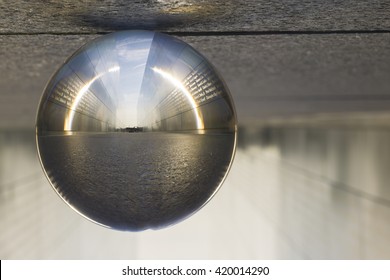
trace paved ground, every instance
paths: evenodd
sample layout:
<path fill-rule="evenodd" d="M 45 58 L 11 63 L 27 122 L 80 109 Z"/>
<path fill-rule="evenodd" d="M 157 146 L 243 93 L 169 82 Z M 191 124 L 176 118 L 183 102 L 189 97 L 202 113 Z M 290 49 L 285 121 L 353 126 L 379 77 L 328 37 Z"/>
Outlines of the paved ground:
<path fill-rule="evenodd" d="M 163 227 L 183 219 L 204 205 L 219 187 L 232 158 L 235 134 L 206 134 L 202 135 L 177 133 L 160 133 L 114 133 L 86 134 L 67 136 L 44 136 L 39 138 L 40 154 L 46 170 L 58 193 L 71 205 L 83 214 L 96 222 L 118 229 L 135 231 Z"/>

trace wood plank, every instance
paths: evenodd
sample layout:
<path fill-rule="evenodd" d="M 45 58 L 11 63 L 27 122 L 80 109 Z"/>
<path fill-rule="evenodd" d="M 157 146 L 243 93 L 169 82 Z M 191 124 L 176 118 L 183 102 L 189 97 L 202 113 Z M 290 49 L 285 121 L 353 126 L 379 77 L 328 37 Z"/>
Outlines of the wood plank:
<path fill-rule="evenodd" d="M 204 0 L 200 1 L 194 0 L 173 1 L 165 0 L 133 1 L 83 1 L 61 0 L 41 1 L 37 0 L 29 1 L 0 1 L 0 32 L 4 34 L 17 33 L 90 33 L 129 29 L 141 29 L 178 32 L 195 32 L 268 31 L 302 31 L 357 30 L 390 30 L 390 1 L 355 1 L 351 0 L 341 1 L 302 1 L 252 0 L 242 1 L 230 0 L 222 1 Z"/>

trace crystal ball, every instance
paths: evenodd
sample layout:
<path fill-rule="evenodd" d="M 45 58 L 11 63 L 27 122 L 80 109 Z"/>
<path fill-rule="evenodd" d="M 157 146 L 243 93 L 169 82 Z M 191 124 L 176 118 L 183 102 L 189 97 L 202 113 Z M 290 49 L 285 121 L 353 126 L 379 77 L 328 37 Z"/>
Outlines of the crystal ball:
<path fill-rule="evenodd" d="M 162 228 L 176 223 L 190 216 L 206 204 L 217 192 L 228 173 L 235 153 L 237 124 L 233 100 L 225 83 L 212 64 L 201 54 L 188 44 L 172 36 L 150 31 L 123 31 L 102 36 L 86 44 L 69 57 L 48 82 L 40 101 L 36 123 L 36 135 L 38 152 L 43 169 L 54 190 L 70 207 L 89 220 L 106 227 L 119 230 L 134 231 Z"/>

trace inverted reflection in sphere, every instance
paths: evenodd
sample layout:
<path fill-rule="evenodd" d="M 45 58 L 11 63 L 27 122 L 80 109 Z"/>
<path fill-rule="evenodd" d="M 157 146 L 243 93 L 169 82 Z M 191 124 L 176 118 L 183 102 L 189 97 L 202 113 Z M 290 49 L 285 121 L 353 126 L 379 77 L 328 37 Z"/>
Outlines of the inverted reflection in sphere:
<path fill-rule="evenodd" d="M 41 161 L 48 178 L 56 191 L 72 208 L 85 217 L 99 224 L 116 229 L 134 231 L 159 228 L 173 224 L 187 217 L 199 209 L 215 194 L 225 177 L 231 164 L 236 144 L 236 120 L 233 103 L 227 88 L 210 63 L 200 54 L 187 44 L 173 37 L 153 32 L 139 31 L 116 32 L 99 38 L 81 48 L 66 61 L 49 82 L 42 97 L 37 118 L 37 143 Z"/>

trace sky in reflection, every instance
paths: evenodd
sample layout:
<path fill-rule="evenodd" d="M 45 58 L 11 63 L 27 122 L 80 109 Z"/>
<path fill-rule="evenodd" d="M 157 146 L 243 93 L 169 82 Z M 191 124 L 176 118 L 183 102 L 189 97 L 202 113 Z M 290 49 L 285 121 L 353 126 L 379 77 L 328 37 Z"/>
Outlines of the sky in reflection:
<path fill-rule="evenodd" d="M 145 131 L 180 131 L 212 129 L 235 131 L 235 114 L 230 95 L 224 83 L 211 64 L 191 47 L 178 39 L 162 34 L 143 31 L 129 31 L 110 34 L 99 38 L 77 51 L 52 78 L 43 95 L 38 115 L 37 128 L 42 133 L 59 132 L 63 131 L 102 132 L 128 127 L 143 127 Z"/>

